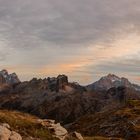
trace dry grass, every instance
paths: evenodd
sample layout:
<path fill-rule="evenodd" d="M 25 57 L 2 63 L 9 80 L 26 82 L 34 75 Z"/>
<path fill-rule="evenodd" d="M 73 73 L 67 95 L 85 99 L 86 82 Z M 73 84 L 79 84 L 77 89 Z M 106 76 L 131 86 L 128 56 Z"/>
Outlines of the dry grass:
<path fill-rule="evenodd" d="M 3 123 L 8 123 L 11 127 L 11 129 L 16 131 L 20 133 L 22 136 L 27 137 L 32 136 L 30 137 L 39 138 L 42 140 L 56 140 L 56 139 L 52 137 L 52 136 L 46 128 L 45 128 L 40 124 L 39 124 L 37 120 L 38 120 L 38 118 L 24 113 L 14 111 L 0 110 L 0 122 Z"/>

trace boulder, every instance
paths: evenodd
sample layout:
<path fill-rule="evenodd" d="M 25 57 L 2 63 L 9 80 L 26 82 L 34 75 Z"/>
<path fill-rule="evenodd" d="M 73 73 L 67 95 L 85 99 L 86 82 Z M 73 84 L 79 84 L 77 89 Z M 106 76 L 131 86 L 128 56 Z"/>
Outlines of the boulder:
<path fill-rule="evenodd" d="M 4 123 L 0 126 L 3 126 L 7 128 L 8 129 L 10 129 L 10 125 L 6 123 Z"/>
<path fill-rule="evenodd" d="M 63 127 L 62 127 L 60 123 L 55 123 L 55 121 L 53 120 L 49 120 L 45 119 L 47 120 L 39 120 L 39 122 L 49 130 L 52 134 L 52 135 L 60 140 L 64 140 L 68 133 L 66 129 Z"/>
<path fill-rule="evenodd" d="M 4 126 L 0 126 L 0 140 L 9 140 L 11 133 L 11 131 Z"/>
<path fill-rule="evenodd" d="M 22 139 L 21 135 L 14 131 L 11 131 L 10 128 L 9 124 L 5 123 L 4 123 L 0 125 L 0 140 L 22 140 Z"/>
<path fill-rule="evenodd" d="M 43 120 L 39 119 L 38 122 L 40 123 L 50 131 L 54 137 L 59 139 L 60 140 L 69 140 L 73 139 L 78 140 L 84 140 L 80 133 L 74 132 L 69 134 L 67 130 L 62 126 L 61 125 L 60 123 L 56 123 L 54 122 L 56 121 L 47 119 Z"/>
<path fill-rule="evenodd" d="M 11 131 L 11 133 L 10 140 L 22 140 L 22 139 L 21 135 L 15 132 L 16 131 Z"/>

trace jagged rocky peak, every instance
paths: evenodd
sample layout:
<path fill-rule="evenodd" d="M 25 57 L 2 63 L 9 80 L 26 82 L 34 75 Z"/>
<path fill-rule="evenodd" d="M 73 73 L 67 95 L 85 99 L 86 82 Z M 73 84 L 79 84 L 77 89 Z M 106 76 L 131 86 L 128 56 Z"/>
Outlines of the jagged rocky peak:
<path fill-rule="evenodd" d="M 113 74 L 109 74 L 106 76 L 102 78 L 106 78 L 112 81 L 113 82 L 117 80 L 121 80 L 122 79 L 117 76 Z"/>
<path fill-rule="evenodd" d="M 1 70 L 0 73 L 0 84 L 7 84 L 14 85 L 20 83 L 20 81 L 17 75 L 16 74 L 16 73 L 9 74 L 7 70 L 3 69 L 5 70 Z"/>
<path fill-rule="evenodd" d="M 8 75 L 8 71 L 4 69 L 0 71 L 0 73 L 4 75 Z"/>
<path fill-rule="evenodd" d="M 68 77 L 67 76 L 63 74 L 64 75 L 58 75 L 57 79 L 58 85 L 61 87 L 59 88 L 63 87 L 63 86 L 68 84 Z"/>
<path fill-rule="evenodd" d="M 36 88 L 38 87 L 39 88 L 46 90 L 55 91 L 57 92 L 62 89 L 63 90 L 65 90 L 65 86 L 69 84 L 68 80 L 68 76 L 67 76 L 63 74 L 61 75 L 56 76 L 58 77 L 50 77 L 42 79 L 33 78 L 31 81 L 27 82 L 29 87 Z"/>
<path fill-rule="evenodd" d="M 92 84 L 87 87 L 90 87 L 92 89 L 107 90 L 113 87 L 116 87 L 123 86 L 135 89 L 137 88 L 138 89 L 140 89 L 140 88 L 138 88 L 127 79 L 128 78 L 121 77 L 121 78 L 113 74 L 108 74 L 108 75 L 103 77 L 99 80 Z"/>

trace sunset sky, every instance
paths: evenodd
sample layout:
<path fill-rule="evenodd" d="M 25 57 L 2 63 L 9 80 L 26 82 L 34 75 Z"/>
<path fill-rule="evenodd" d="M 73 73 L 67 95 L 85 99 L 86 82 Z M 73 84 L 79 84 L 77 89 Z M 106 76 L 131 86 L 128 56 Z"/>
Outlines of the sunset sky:
<path fill-rule="evenodd" d="M 51 76 L 56 76 L 59 74 L 65 74 L 69 76 L 70 81 L 76 81 L 82 84 L 92 83 L 101 77 L 110 73 L 129 78 L 134 83 L 140 84 L 140 0 L 67 0 L 0 0 L 0 69 L 6 69 L 10 72 L 16 72 L 21 80 L 28 80 L 34 77 L 40 78 Z"/>

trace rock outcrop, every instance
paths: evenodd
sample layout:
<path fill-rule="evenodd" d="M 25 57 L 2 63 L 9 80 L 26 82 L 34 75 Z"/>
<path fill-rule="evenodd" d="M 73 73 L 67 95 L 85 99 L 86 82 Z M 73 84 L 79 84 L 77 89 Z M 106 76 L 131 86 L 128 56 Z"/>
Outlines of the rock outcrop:
<path fill-rule="evenodd" d="M 47 120 L 41 120 L 41 119 L 37 121 L 40 123 L 50 131 L 54 137 L 59 139 L 60 140 L 69 140 L 73 139 L 78 140 L 84 140 L 81 134 L 76 132 L 68 133 L 68 131 L 63 127 L 62 127 L 60 123 L 55 123 L 55 121 L 53 120 L 49 120 L 45 119 Z"/>
<path fill-rule="evenodd" d="M 57 78 L 57 85 L 59 88 L 60 89 L 64 89 L 66 84 L 67 86 L 68 84 L 68 77 L 65 75 L 59 75 Z"/>
<path fill-rule="evenodd" d="M 68 134 L 67 130 L 63 127 L 59 124 L 61 123 L 55 123 L 55 121 L 53 120 L 49 120 L 45 119 L 47 120 L 38 120 L 39 122 L 40 123 L 45 127 L 52 133 L 54 137 L 58 138 L 60 140 L 64 140 L 66 135 Z"/>
<path fill-rule="evenodd" d="M 10 126 L 7 124 L 1 124 L 0 127 L 0 140 L 22 140 L 22 139 L 21 135 L 14 131 L 12 131 L 10 130 Z"/>
<path fill-rule="evenodd" d="M 17 75 L 16 74 L 16 73 L 9 74 L 7 70 L 3 70 L 1 71 L 0 72 L 0 85 L 7 84 L 12 85 L 12 86 L 20 83 L 20 81 Z"/>

